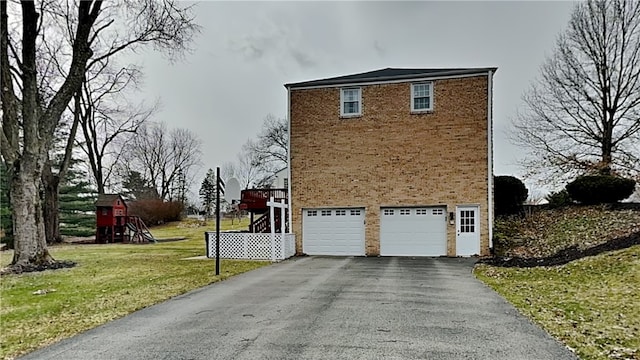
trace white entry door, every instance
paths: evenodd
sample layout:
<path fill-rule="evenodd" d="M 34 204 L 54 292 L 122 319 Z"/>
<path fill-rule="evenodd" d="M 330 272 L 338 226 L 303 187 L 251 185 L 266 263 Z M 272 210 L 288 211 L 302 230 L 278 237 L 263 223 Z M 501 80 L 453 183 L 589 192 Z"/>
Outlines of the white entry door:
<path fill-rule="evenodd" d="M 479 206 L 460 206 L 455 209 L 457 209 L 456 224 L 456 254 L 459 256 L 471 256 L 480 254 L 479 211 Z"/>
<path fill-rule="evenodd" d="M 365 243 L 364 228 L 365 210 L 362 208 L 348 209 L 350 208 L 335 208 L 331 209 L 307 209 L 303 210 L 303 252 L 308 255 L 337 255 L 344 256 L 351 255 L 360 256 L 365 255 Z"/>
<path fill-rule="evenodd" d="M 381 208 L 380 243 L 380 256 L 442 256 L 447 254 L 446 231 L 446 207 L 425 207 L 423 208 Z"/>

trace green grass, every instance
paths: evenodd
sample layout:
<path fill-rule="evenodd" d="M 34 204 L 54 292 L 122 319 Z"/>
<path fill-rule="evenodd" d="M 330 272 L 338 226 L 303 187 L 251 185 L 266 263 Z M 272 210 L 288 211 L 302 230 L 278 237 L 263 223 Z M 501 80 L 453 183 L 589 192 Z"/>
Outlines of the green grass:
<path fill-rule="evenodd" d="M 182 241 L 140 245 L 111 244 L 107 245 L 66 245 L 50 247 L 50 251 L 55 259 L 76 261 L 79 265 L 70 269 L 15 275 L 2 275 L 0 287 L 0 358 L 9 359 L 86 330 L 135 311 L 197 288 L 268 264 L 268 262 L 223 260 L 221 264 L 221 276 L 214 276 L 215 264 L 210 260 L 183 260 L 188 257 L 205 255 L 204 232 L 215 230 L 211 223 L 199 227 L 197 222 L 171 223 L 151 230 L 156 238 L 188 237 Z M 0 265 L 5 266 L 11 262 L 11 252 L 0 253 Z M 221 224 L 223 229 L 246 227 L 246 220 L 240 225 L 231 226 L 226 220 Z M 48 291 L 45 295 L 33 295 L 38 290 Z"/>
<path fill-rule="evenodd" d="M 208 221 L 204 223 L 201 221 L 191 219 L 187 219 L 181 222 L 176 222 L 162 225 L 152 228 L 152 234 L 159 238 L 170 238 L 179 237 L 198 238 L 202 240 L 204 245 L 204 231 L 215 231 L 215 221 Z M 249 225 L 249 218 L 244 218 L 240 221 L 234 218 L 233 222 L 229 219 L 223 219 L 221 222 L 221 230 L 247 230 Z"/>
<path fill-rule="evenodd" d="M 486 283 L 510 302 L 522 313 L 540 325 L 552 335 L 573 349 L 583 359 L 640 359 L 640 246 L 635 246 L 628 249 L 606 253 L 572 262 L 563 266 L 534 268 L 501 268 L 484 265 L 476 267 L 475 273 L 478 278 Z"/>

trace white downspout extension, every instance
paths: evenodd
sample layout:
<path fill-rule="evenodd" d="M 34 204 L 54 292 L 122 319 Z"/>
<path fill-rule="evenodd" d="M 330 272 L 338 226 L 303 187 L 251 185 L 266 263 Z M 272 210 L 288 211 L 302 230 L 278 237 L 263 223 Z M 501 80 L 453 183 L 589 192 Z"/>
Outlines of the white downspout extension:
<path fill-rule="evenodd" d="M 488 73 L 488 122 L 487 120 L 488 128 L 488 199 L 488 218 L 489 240 L 489 247 L 493 249 L 493 218 L 494 214 L 493 197 L 493 161 L 492 157 L 493 153 L 493 144 L 492 121 L 492 99 L 493 91 L 492 89 L 493 83 L 492 79 L 493 75 L 493 71 L 489 70 Z"/>
<path fill-rule="evenodd" d="M 288 192 L 288 213 L 289 233 L 293 233 L 292 214 L 293 210 L 292 203 L 292 198 L 291 187 L 292 183 L 291 170 L 291 120 L 290 97 L 290 88 L 287 87 L 287 160 Z"/>

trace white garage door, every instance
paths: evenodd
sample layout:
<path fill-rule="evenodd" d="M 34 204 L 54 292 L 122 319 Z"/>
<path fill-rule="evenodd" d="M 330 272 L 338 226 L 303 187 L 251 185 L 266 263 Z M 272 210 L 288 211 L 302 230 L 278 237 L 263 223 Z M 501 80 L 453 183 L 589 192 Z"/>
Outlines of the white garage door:
<path fill-rule="evenodd" d="M 380 252 L 381 256 L 437 256 L 446 255 L 446 209 L 442 207 L 426 207 L 422 208 L 381 208 Z"/>
<path fill-rule="evenodd" d="M 364 236 L 364 209 L 305 209 L 303 212 L 303 252 L 309 255 L 365 255 Z"/>

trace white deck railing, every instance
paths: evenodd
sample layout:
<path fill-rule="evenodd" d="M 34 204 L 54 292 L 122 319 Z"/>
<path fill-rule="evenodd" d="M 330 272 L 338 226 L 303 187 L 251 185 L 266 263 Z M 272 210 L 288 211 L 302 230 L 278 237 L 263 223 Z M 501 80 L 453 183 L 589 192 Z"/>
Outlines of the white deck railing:
<path fill-rule="evenodd" d="M 273 241 L 270 233 L 252 233 L 220 232 L 220 257 L 230 259 L 272 260 L 273 261 L 283 260 L 295 255 L 295 236 L 291 233 L 277 233 L 273 235 Z M 207 252 L 207 257 L 211 258 L 215 258 L 216 254 L 216 232 L 205 232 Z"/>

